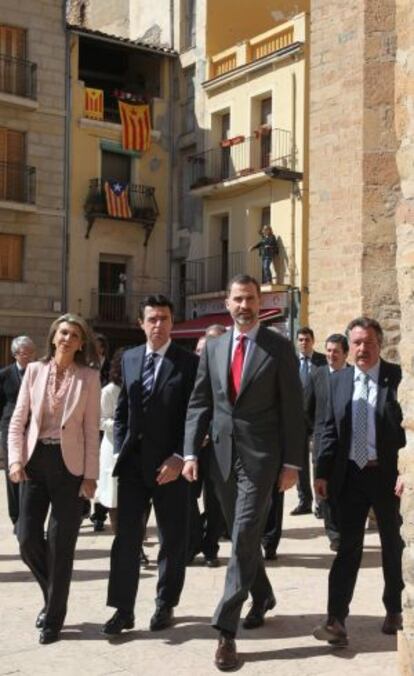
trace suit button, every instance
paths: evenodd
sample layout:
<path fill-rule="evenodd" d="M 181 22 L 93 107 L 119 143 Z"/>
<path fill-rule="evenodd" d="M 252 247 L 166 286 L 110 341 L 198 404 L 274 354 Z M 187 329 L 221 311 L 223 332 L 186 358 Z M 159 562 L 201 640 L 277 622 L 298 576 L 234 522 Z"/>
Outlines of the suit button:
<path fill-rule="evenodd" d="M 143 436 L 142 432 L 141 434 L 140 432 L 138 435 L 138 440 L 142 440 Z"/>

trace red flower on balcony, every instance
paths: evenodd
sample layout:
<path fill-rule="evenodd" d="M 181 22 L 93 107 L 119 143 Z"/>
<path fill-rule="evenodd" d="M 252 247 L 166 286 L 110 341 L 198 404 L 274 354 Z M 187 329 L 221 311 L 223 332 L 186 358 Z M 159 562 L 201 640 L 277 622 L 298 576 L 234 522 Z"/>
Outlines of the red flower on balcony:
<path fill-rule="evenodd" d="M 245 141 L 245 136 L 243 135 L 239 135 L 228 139 L 222 139 L 220 142 L 220 147 L 223 148 L 227 148 L 241 143 Z"/>

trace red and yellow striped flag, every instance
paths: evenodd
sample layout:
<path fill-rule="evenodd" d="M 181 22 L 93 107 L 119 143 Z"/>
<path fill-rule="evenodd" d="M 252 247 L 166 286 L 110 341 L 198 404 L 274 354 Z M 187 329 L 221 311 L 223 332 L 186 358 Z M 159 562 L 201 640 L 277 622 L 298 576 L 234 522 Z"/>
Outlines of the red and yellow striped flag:
<path fill-rule="evenodd" d="M 151 133 L 150 110 L 148 105 L 139 105 L 126 103 L 120 100 L 118 101 L 122 127 L 122 146 L 124 150 L 129 150 L 146 151 L 150 149 L 151 141 Z"/>
<path fill-rule="evenodd" d="M 91 119 L 103 120 L 104 114 L 104 94 L 103 90 L 90 88 L 86 87 L 84 95 L 84 116 Z"/>
<path fill-rule="evenodd" d="M 107 210 L 109 215 L 115 218 L 123 218 L 130 219 L 132 216 L 131 210 L 129 204 L 129 191 L 127 183 L 115 180 L 109 180 L 104 182 Z"/>

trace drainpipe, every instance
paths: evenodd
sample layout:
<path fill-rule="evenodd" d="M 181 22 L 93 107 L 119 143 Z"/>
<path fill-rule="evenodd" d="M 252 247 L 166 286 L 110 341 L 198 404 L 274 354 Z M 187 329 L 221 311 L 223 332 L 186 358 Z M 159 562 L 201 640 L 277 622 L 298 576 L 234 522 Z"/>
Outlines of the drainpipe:
<path fill-rule="evenodd" d="M 296 205 L 295 184 L 292 180 L 291 187 L 291 251 L 289 271 L 289 282 L 291 287 L 295 287 L 296 275 Z M 296 76 L 293 72 L 291 80 L 291 89 L 292 111 L 291 121 L 292 137 L 291 155 L 292 169 L 296 170 Z"/>
<path fill-rule="evenodd" d="M 168 230 L 167 235 L 167 268 L 171 295 L 174 287 L 173 282 L 172 260 L 173 238 L 174 208 L 174 192 L 173 188 L 174 170 L 176 165 L 175 158 L 175 139 L 174 135 L 175 127 L 175 107 L 173 99 L 174 73 L 175 63 L 175 59 L 167 58 L 168 70 L 168 83 L 169 89 L 168 112 L 168 132 L 169 140 L 168 144 L 169 156 L 169 174 L 168 197 L 167 215 L 166 222 Z M 173 1 L 170 1 L 170 25 L 171 45 L 173 48 L 174 32 L 174 28 L 173 24 L 174 20 Z"/>
<path fill-rule="evenodd" d="M 63 314 L 67 311 L 67 287 L 68 265 L 69 231 L 70 205 L 70 178 L 71 150 L 70 146 L 71 100 L 70 39 L 70 33 L 66 25 L 66 0 L 62 0 L 62 11 L 63 29 L 65 33 L 65 120 L 64 143 L 65 152 L 64 157 L 64 181 L 63 204 L 64 216 L 63 214 L 62 241 L 62 258 L 61 281 L 61 310 Z"/>

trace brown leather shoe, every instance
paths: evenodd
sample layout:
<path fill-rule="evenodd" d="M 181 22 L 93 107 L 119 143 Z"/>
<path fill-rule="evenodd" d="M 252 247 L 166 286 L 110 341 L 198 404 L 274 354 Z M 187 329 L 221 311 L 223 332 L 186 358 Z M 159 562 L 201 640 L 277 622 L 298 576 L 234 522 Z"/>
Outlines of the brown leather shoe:
<path fill-rule="evenodd" d="M 238 657 L 236 649 L 236 645 L 234 639 L 221 636 L 219 639 L 218 646 L 215 656 L 215 664 L 218 669 L 224 671 L 234 669 L 238 663 Z"/>
<path fill-rule="evenodd" d="M 382 627 L 382 632 L 385 634 L 393 635 L 397 634 L 397 631 L 403 629 L 402 617 L 402 613 L 387 613 Z"/>
<path fill-rule="evenodd" d="M 340 621 L 333 617 L 328 619 L 326 623 L 316 627 L 313 631 L 313 636 L 318 640 L 326 641 L 331 645 L 335 647 L 344 647 L 348 645 L 348 638 L 345 627 Z"/>

